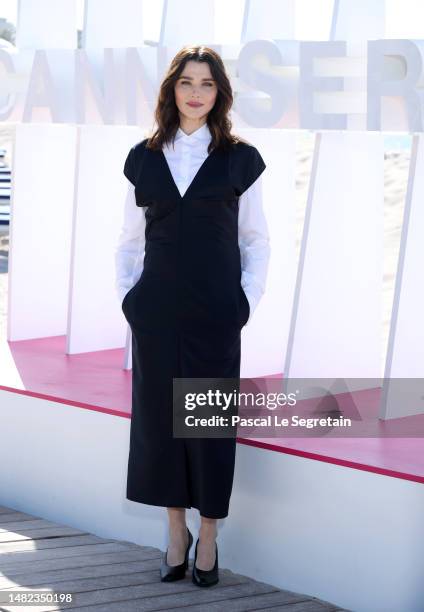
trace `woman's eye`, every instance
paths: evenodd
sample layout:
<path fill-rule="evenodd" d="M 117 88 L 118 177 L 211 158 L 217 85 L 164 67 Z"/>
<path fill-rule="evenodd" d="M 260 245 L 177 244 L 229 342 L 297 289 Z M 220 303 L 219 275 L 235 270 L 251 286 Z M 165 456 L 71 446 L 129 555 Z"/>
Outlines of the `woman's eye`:
<path fill-rule="evenodd" d="M 187 81 L 181 81 L 181 84 L 184 85 L 190 85 L 191 83 Z M 205 83 L 203 84 L 207 86 L 207 87 L 211 87 L 214 85 L 211 83 Z"/>

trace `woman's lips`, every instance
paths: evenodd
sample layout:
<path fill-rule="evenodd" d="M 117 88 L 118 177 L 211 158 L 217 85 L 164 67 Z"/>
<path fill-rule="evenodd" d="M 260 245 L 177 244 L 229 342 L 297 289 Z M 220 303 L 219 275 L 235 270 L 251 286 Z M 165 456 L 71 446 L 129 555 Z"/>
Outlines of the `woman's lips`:
<path fill-rule="evenodd" d="M 192 107 L 197 107 L 195 108 L 200 107 L 204 105 L 200 103 L 196 103 L 190 102 L 186 104 Z"/>

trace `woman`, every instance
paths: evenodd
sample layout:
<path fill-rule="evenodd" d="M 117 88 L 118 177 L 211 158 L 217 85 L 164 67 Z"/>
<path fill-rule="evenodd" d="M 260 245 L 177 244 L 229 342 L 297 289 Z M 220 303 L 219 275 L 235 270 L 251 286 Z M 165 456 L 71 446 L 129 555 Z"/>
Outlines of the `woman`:
<path fill-rule="evenodd" d="M 131 147 L 123 171 L 129 182 L 123 225 L 116 250 L 116 287 L 122 302 L 122 309 L 132 331 L 133 385 L 127 498 L 140 503 L 167 507 L 169 522 L 169 545 L 163 559 L 160 573 L 162 582 L 183 578 L 188 565 L 188 555 L 193 539 L 185 521 L 185 508 L 197 507 L 201 517 L 201 525 L 195 551 L 192 579 L 199 587 L 218 583 L 218 551 L 216 543 L 216 520 L 227 516 L 234 475 L 235 438 L 173 438 L 173 377 L 208 378 L 240 378 L 240 331 L 249 321 L 264 291 L 270 250 L 267 225 L 262 209 L 260 176 L 266 165 L 255 147 L 230 133 L 231 122 L 228 116 L 233 100 L 231 88 L 222 60 L 216 52 L 205 46 L 187 46 L 176 55 L 161 85 L 155 115 L 157 128 L 153 135 Z"/>

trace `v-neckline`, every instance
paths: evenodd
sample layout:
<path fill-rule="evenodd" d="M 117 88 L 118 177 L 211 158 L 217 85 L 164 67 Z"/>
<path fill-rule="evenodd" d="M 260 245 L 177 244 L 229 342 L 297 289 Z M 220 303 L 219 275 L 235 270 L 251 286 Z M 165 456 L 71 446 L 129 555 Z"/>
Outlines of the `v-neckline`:
<path fill-rule="evenodd" d="M 180 192 L 172 174 L 169 164 L 164 153 L 162 149 L 160 149 L 160 154 L 167 171 L 169 178 L 173 188 L 180 199 L 184 199 L 195 184 L 199 176 L 204 169 L 210 159 L 217 149 L 216 146 L 207 156 L 203 161 L 183 195 L 182 196 Z"/>

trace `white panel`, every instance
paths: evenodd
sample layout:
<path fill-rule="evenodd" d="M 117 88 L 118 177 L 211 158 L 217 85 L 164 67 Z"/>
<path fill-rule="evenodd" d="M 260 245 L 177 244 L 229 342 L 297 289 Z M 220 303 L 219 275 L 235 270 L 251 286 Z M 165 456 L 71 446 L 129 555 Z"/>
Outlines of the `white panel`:
<path fill-rule="evenodd" d="M 269 231 L 271 252 L 266 291 L 257 307 L 249 324 L 242 329 L 242 354 L 241 377 L 252 377 L 263 376 L 282 372 L 287 342 L 295 279 L 295 175 L 296 147 L 295 132 L 260 129 L 237 129 L 236 132 L 256 146 L 261 154 L 267 166 L 263 174 L 263 205 Z"/>
<path fill-rule="evenodd" d="M 424 35 L 423 4 L 422 0 L 393 0 L 386 0 L 386 28 L 385 37 L 389 39 L 400 39 L 404 38 L 423 39 Z"/>
<path fill-rule="evenodd" d="M 16 128 L 16 136 L 12 164 L 13 170 L 11 230 L 11 242 L 9 267 L 8 340 L 17 340 L 59 335 L 64 334 L 66 329 L 73 196 L 76 140 L 75 126 L 18 124 Z"/>
<path fill-rule="evenodd" d="M 311 40 L 315 41 L 322 40 L 328 40 L 331 24 L 331 20 L 334 4 L 334 0 L 319 0 L 319 3 L 315 0 L 296 0 L 295 6 L 296 12 L 295 37 L 298 40 Z"/>
<path fill-rule="evenodd" d="M 385 22 L 385 0 L 351 0 L 335 0 L 332 25 L 332 29 L 330 35 L 330 40 L 363 41 L 380 38 L 384 38 Z"/>
<path fill-rule="evenodd" d="M 383 136 L 378 133 L 327 133 L 317 137 L 302 243 L 288 349 L 284 374 L 293 378 L 347 378 L 362 377 L 376 378 L 380 376 L 382 266 L 383 238 Z"/>
<path fill-rule="evenodd" d="M 160 44 L 169 48 L 169 60 L 171 60 L 174 54 L 183 46 L 189 44 L 194 45 L 198 44 L 209 45 L 214 43 L 214 4 L 213 0 L 203 0 L 200 2 L 197 0 L 164 0 L 164 7 L 160 38 Z"/>
<path fill-rule="evenodd" d="M 241 37 L 241 42 L 244 43 L 250 40 L 261 39 L 293 39 L 295 34 L 295 0 L 250 0 L 245 2 L 245 9 L 244 22 Z"/>
<path fill-rule="evenodd" d="M 123 209 L 128 180 L 123 175 L 124 162 L 130 147 L 143 138 L 140 128 L 104 126 L 81 126 L 80 131 L 76 183 L 77 183 L 73 233 L 72 271 L 69 310 L 67 353 L 76 353 L 122 347 L 125 341 L 126 324 L 115 289 L 115 272 L 114 253 L 123 217 Z"/>
<path fill-rule="evenodd" d="M 143 0 L 119 0 L 119 4 L 115 2 L 108 2 L 104 0 L 85 0 L 83 43 L 84 48 L 92 50 L 104 48 L 139 47 L 143 44 L 142 18 L 143 10 Z"/>
<path fill-rule="evenodd" d="M 18 12 L 16 42 L 17 48 L 30 48 L 34 49 L 41 48 L 50 48 L 71 49 L 77 47 L 77 23 L 76 0 L 18 0 Z"/>
<path fill-rule="evenodd" d="M 214 6 L 215 10 L 215 32 L 216 40 L 223 45 L 236 45 L 240 44 L 243 21 L 243 17 L 245 10 L 246 0 L 232 0 L 232 3 L 227 0 L 215 0 Z"/>
<path fill-rule="evenodd" d="M 153 45 L 158 44 L 161 29 L 162 17 L 165 1 L 166 0 L 142 0 L 143 4 L 143 34 L 144 40 Z"/>
<path fill-rule="evenodd" d="M 359 612 L 421 612 L 424 599 L 424 582 L 422 556 L 422 518 L 424 511 L 424 488 L 422 484 L 353 469 L 283 453 L 238 444 L 234 483 L 229 516 L 218 522 L 219 565 L 274 586 L 332 602 L 341 608 Z M 0 390 L 2 441 L 0 448 L 0 504 L 108 538 L 125 540 L 166 550 L 167 542 L 166 509 L 126 500 L 125 491 L 128 459 L 129 419 Z M 197 533 L 200 521 L 198 510 L 186 510 L 188 527 Z M 6 560 L 2 558 L 2 572 L 7 575 Z"/>
<path fill-rule="evenodd" d="M 403 222 L 390 331 L 381 410 L 381 416 L 391 418 L 424 413 L 424 322 L 423 318 L 424 308 L 423 275 L 424 247 L 423 237 L 424 231 L 424 142 L 423 135 L 414 135 L 410 167 L 409 182 L 405 205 Z M 418 379 L 406 382 L 407 378 Z"/>

